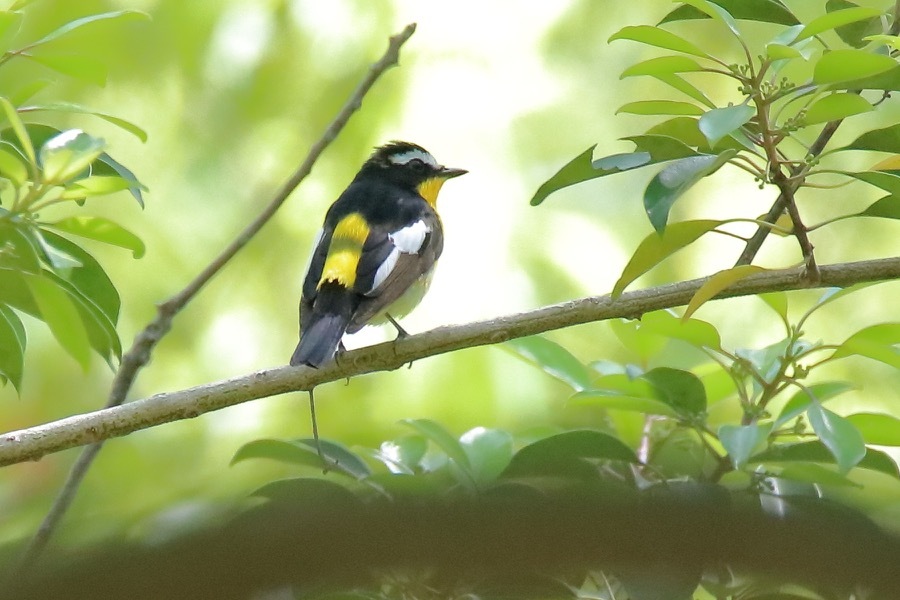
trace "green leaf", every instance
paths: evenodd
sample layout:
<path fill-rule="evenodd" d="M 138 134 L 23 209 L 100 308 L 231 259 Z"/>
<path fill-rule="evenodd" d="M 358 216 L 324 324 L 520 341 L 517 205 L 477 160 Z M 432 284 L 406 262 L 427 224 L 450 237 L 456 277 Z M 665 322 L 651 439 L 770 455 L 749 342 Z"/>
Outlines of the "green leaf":
<path fill-rule="evenodd" d="M 705 321 L 684 317 L 680 318 L 667 311 L 655 311 L 643 315 L 640 320 L 643 329 L 670 339 L 678 339 L 699 348 L 720 349 L 722 344 L 716 327 Z"/>
<path fill-rule="evenodd" d="M 117 176 L 89 176 L 72 182 L 65 186 L 65 190 L 60 194 L 60 198 L 66 199 L 81 200 L 91 197 L 111 194 L 120 191 L 129 190 L 131 186 L 129 182 Z"/>
<path fill-rule="evenodd" d="M 900 65 L 888 70 L 872 76 L 863 76 L 859 78 L 850 80 L 837 82 L 829 85 L 828 89 L 865 90 L 900 91 Z"/>
<path fill-rule="evenodd" d="M 685 4 L 692 6 L 703 13 L 725 25 L 735 36 L 741 39 L 742 37 L 734 17 L 726 10 L 717 4 L 706 0 L 680 0 Z"/>
<path fill-rule="evenodd" d="M 685 80 L 677 74 L 665 73 L 660 73 L 653 76 L 658 80 L 681 92 L 691 98 L 710 108 L 716 108 L 715 104 L 698 88 Z"/>
<path fill-rule="evenodd" d="M 250 495 L 254 497 L 264 498 L 270 502 L 277 503 L 289 508 L 298 517 L 315 518 L 310 516 L 326 511 L 358 511 L 361 507 L 361 500 L 347 487 L 331 480 L 309 477 L 297 477 L 299 478 L 281 479 L 270 482 L 253 491 Z"/>
<path fill-rule="evenodd" d="M 23 104 L 31 98 L 47 88 L 53 81 L 49 79 L 39 79 L 25 82 L 22 85 L 9 95 L 9 99 L 14 106 L 19 106 Z"/>
<path fill-rule="evenodd" d="M 690 419 L 698 417 L 706 410 L 707 403 L 705 389 L 700 379 L 688 371 L 666 367 L 659 367 L 645 373 L 640 377 L 646 380 L 653 386 L 657 399 L 671 407 L 680 415 Z"/>
<path fill-rule="evenodd" d="M 664 402 L 651 397 L 623 394 L 616 391 L 604 389 L 593 389 L 576 393 L 569 399 L 568 404 L 572 406 L 588 406 L 606 409 L 612 409 L 638 413 L 659 415 L 673 418 L 678 416 L 677 412 Z"/>
<path fill-rule="evenodd" d="M 900 419 L 891 415 L 874 413 L 857 413 L 847 416 L 846 420 L 858 430 L 867 444 L 886 446 L 900 446 Z"/>
<path fill-rule="evenodd" d="M 900 178 L 892 172 L 878 171 L 862 171 L 860 172 L 843 172 L 844 174 L 882 189 L 896 196 L 900 196 Z"/>
<path fill-rule="evenodd" d="M 718 5 L 725 9 L 737 20 L 751 20 L 786 25 L 794 25 L 799 23 L 797 18 L 780 0 L 712 0 Z M 683 5 L 672 11 L 664 17 L 660 24 L 677 21 L 685 20 L 706 19 L 708 15 L 691 6 Z"/>
<path fill-rule="evenodd" d="M 751 119 L 756 113 L 754 108 L 746 104 L 741 104 L 722 108 L 717 108 L 706 112 L 700 119 L 698 124 L 700 130 L 708 140 L 711 146 L 715 145 L 719 140 L 737 130 Z"/>
<path fill-rule="evenodd" d="M 881 15 L 882 11 L 872 8 L 867 8 L 858 7 L 839 10 L 827 13 L 810 21 L 801 31 L 796 40 L 799 41 L 854 22 L 871 19 Z"/>
<path fill-rule="evenodd" d="M 620 461 L 631 463 L 639 462 L 634 452 L 617 438 L 602 432 L 590 430 L 574 430 L 551 436 L 525 446 L 515 454 L 503 475 L 505 477 L 516 477 L 528 475 L 543 475 L 560 476 L 573 470 L 579 472 L 578 466 L 586 459 L 594 459 Z"/>
<path fill-rule="evenodd" d="M 99 111 L 94 110 L 78 104 L 66 102 L 54 102 L 28 106 L 19 108 L 19 113 L 42 111 L 92 115 L 102 119 L 132 134 L 143 142 L 146 142 L 148 138 L 146 131 L 130 121 Z"/>
<path fill-rule="evenodd" d="M 134 173 L 119 163 L 106 153 L 104 151 L 91 166 L 92 174 L 96 176 L 117 176 L 126 181 L 130 184 L 128 190 L 143 209 L 144 203 L 142 193 L 146 188 L 136 177 Z"/>
<path fill-rule="evenodd" d="M 835 359 L 855 355 L 863 356 L 880 361 L 900 370 L 900 351 L 897 347 L 900 342 L 900 323 L 884 323 L 867 327 L 853 334 L 837 348 L 830 358 Z"/>
<path fill-rule="evenodd" d="M 744 426 L 728 425 L 721 426 L 718 431 L 718 438 L 727 452 L 735 469 L 742 469 L 754 452 L 764 445 L 772 428 L 772 424 L 753 424 Z"/>
<path fill-rule="evenodd" d="M 862 460 L 866 453 L 865 443 L 861 434 L 852 424 L 842 417 L 824 408 L 818 403 L 812 403 L 807 410 L 810 425 L 823 443 L 835 458 L 841 473 L 845 473 L 855 466 Z"/>
<path fill-rule="evenodd" d="M 709 277 L 705 283 L 698 289 L 692 297 L 684 313 L 684 318 L 688 318 L 705 303 L 736 282 L 758 273 L 769 271 L 759 266 L 751 265 L 741 265 L 736 267 L 718 272 Z"/>
<path fill-rule="evenodd" d="M 695 105 L 687 102 L 664 100 L 653 100 L 649 101 L 640 101 L 627 103 L 619 108 L 616 113 L 625 113 L 643 115 L 686 115 L 697 116 L 701 115 L 705 112 Z"/>
<path fill-rule="evenodd" d="M 839 150 L 865 150 L 885 152 L 895 154 L 900 154 L 900 123 L 876 130 L 872 130 L 862 134 L 849 144 L 840 148 Z"/>
<path fill-rule="evenodd" d="M 24 327 L 19 318 L 8 306 L 0 303 L 0 377 L 5 385 L 6 380 L 11 382 L 16 391 L 20 393 L 24 369 L 24 354 L 26 346 L 26 336 Z"/>
<path fill-rule="evenodd" d="M 653 357 L 661 353 L 667 344 L 668 340 L 662 336 L 652 333 L 643 327 L 640 321 L 632 319 L 612 319 L 606 322 L 622 345 L 637 356 L 641 363 L 647 363 Z"/>
<path fill-rule="evenodd" d="M 28 45 L 29 49 L 55 40 L 79 28 L 89 24 L 104 20 L 137 17 L 144 19 L 150 19 L 148 14 L 140 11 L 132 10 L 119 10 L 87 16 L 68 22 L 36 41 L 32 42 Z"/>
<path fill-rule="evenodd" d="M 542 202 L 552 193 L 565 187 L 603 176 L 603 174 L 598 174 L 592 162 L 595 145 L 589 148 L 564 166 L 552 177 L 541 185 L 532 198 L 530 204 L 535 207 Z"/>
<path fill-rule="evenodd" d="M 783 467 L 778 474 L 779 478 L 808 483 L 841 487 L 862 487 L 861 485 L 854 482 L 844 475 L 834 470 L 834 467 L 828 467 L 815 463 L 794 462 Z"/>
<path fill-rule="evenodd" d="M 11 152 L 0 147 L 0 177 L 8 179 L 16 186 L 21 186 L 29 177 L 27 167 L 17 152 Z"/>
<path fill-rule="evenodd" d="M 858 114 L 873 111 L 874 107 L 860 95 L 851 93 L 834 93 L 818 100 L 809 107 L 803 120 L 803 125 L 806 126 L 826 122 L 840 120 Z"/>
<path fill-rule="evenodd" d="M 577 391 L 589 388 L 591 379 L 588 369 L 577 359 L 563 347 L 543 337 L 535 335 L 509 341 L 505 345 L 522 357 L 538 366 L 547 373 L 565 383 Z"/>
<path fill-rule="evenodd" d="M 70 253 L 47 242 L 43 234 L 43 231 L 37 228 L 29 227 L 26 231 L 29 237 L 39 249 L 42 261 L 49 266 L 56 274 L 64 274 L 75 268 L 81 267 L 82 263 L 74 256 Z"/>
<path fill-rule="evenodd" d="M 33 145 L 26 129 L 15 108 L 8 99 L 4 97 L 0 97 L 0 109 L 2 109 L 5 116 L 16 135 L 25 156 L 31 165 L 37 164 Z"/>
<path fill-rule="evenodd" d="M 855 216 L 900 219 L 900 196 L 888 195 L 880 199 Z"/>
<path fill-rule="evenodd" d="M 673 162 L 662 169 L 650 182 L 644 192 L 644 206 L 651 223 L 660 234 L 665 230 L 670 210 L 675 201 L 700 180 L 716 171 L 738 153 L 730 149 L 722 152 L 717 155 L 705 155 L 683 158 Z"/>
<path fill-rule="evenodd" d="M 759 294 L 756 296 L 761 300 L 785 321 L 788 321 L 788 295 L 784 292 L 767 292 L 769 293 Z"/>
<path fill-rule="evenodd" d="M 817 441 L 804 442 L 793 444 L 776 445 L 752 457 L 750 463 L 793 462 L 811 462 L 835 464 L 835 457 L 821 441 Z M 896 478 L 900 477 L 897 465 L 889 456 L 880 451 L 869 448 L 857 466 L 863 468 L 884 473 Z"/>
<path fill-rule="evenodd" d="M 489 429 L 482 427 L 477 427 L 461 435 L 460 440 L 463 449 L 468 457 L 472 473 L 476 482 L 482 484 L 489 483 L 497 479 L 510 463 L 513 453 L 513 442 L 512 437 L 508 432 L 497 429 Z"/>
<path fill-rule="evenodd" d="M 635 143 L 637 153 L 649 153 L 650 161 L 646 164 L 655 164 L 689 157 L 702 156 L 687 145 L 681 140 L 664 135 L 645 134 L 621 138 Z M 600 159 L 599 163 L 607 159 Z"/>
<path fill-rule="evenodd" d="M 850 49 L 840 49 L 828 52 L 819 59 L 814 68 L 813 79 L 814 83 L 823 85 L 857 80 L 870 77 L 890 71 L 898 66 L 895 60 L 887 56 L 867 52 L 862 50 Z"/>
<path fill-rule="evenodd" d="M 637 76 L 653 76 L 671 74 L 683 72 L 696 72 L 706 70 L 697 61 L 685 56 L 663 56 L 640 62 L 624 70 L 620 76 L 620 79 Z"/>
<path fill-rule="evenodd" d="M 239 448 L 230 462 L 231 466 L 249 459 L 269 459 L 287 463 L 307 466 L 320 470 L 324 468 L 323 462 L 316 449 L 314 440 L 310 439 L 289 440 L 267 439 L 253 440 Z M 319 442 L 329 470 L 358 479 L 366 478 L 371 472 L 367 465 L 358 457 L 340 444 L 320 439 Z"/>
<path fill-rule="evenodd" d="M 10 269 L 22 272 L 36 274 L 41 271 L 38 249 L 27 234 L 27 229 L 17 226 L 6 220 L 0 220 L 0 269 Z"/>
<path fill-rule="evenodd" d="M 632 40 L 652 46 L 659 47 L 709 59 L 709 54 L 691 42 L 677 35 L 657 27 L 646 25 L 637 26 L 626 26 L 611 36 L 607 41 L 610 42 L 621 39 Z"/>
<path fill-rule="evenodd" d="M 108 75 L 106 64 L 90 57 L 79 55 L 23 55 L 32 60 L 62 74 L 99 86 L 105 86 Z"/>
<path fill-rule="evenodd" d="M 838 381 L 813 384 L 797 392 L 786 402 L 774 424 L 775 428 L 779 428 L 805 412 L 810 404 L 815 401 L 821 404 L 824 401 L 856 388 L 852 383 Z"/>
<path fill-rule="evenodd" d="M 771 42 L 765 45 L 767 58 L 771 60 L 789 60 L 797 58 L 803 58 L 803 54 L 797 49 L 788 45 Z"/>
<path fill-rule="evenodd" d="M 90 216 L 72 216 L 47 225 L 61 231 L 131 250 L 134 258 L 141 258 L 146 250 L 143 242 L 135 235 L 112 221 L 102 217 Z"/>
<path fill-rule="evenodd" d="M 438 423 L 434 421 L 426 419 L 404 419 L 399 422 L 413 429 L 420 434 L 433 442 L 452 460 L 460 467 L 467 472 L 471 472 L 471 465 L 467 455 L 458 440 L 451 435 L 445 428 Z"/>
<path fill-rule="evenodd" d="M 640 276 L 648 271 L 674 253 L 697 240 L 701 236 L 722 224 L 720 220 L 694 220 L 670 224 L 662 234 L 652 233 L 642 241 L 630 259 L 616 283 L 611 294 L 614 299 L 620 296 L 626 287 Z"/>
<path fill-rule="evenodd" d="M 91 255 L 76 244 L 65 238 L 52 232 L 43 229 L 39 232 L 45 244 L 75 259 L 81 265 L 65 272 L 62 277 L 74 286 L 78 294 L 95 307 L 114 325 L 117 321 L 121 304 L 119 295 L 114 285 L 100 264 Z"/>
<path fill-rule="evenodd" d="M 0 53 L 7 51 L 11 46 L 13 40 L 19 31 L 23 20 L 23 13 L 9 10 L 0 12 Z"/>
<path fill-rule="evenodd" d="M 717 151 L 732 148 L 739 150 L 745 147 L 733 136 L 727 136 L 717 143 L 714 150 L 704 135 L 700 132 L 698 119 L 690 117 L 675 117 L 655 125 L 646 131 L 646 135 L 661 136 L 673 138 L 692 149 L 696 148 L 701 154 L 715 154 Z"/>
<path fill-rule="evenodd" d="M 40 151 L 41 165 L 43 169 L 44 180 L 49 183 L 63 184 L 83 171 L 102 154 L 105 144 L 104 140 L 89 135 L 78 129 L 73 129 L 64 132 L 45 142 Z"/>
<path fill-rule="evenodd" d="M 373 456 L 387 466 L 391 473 L 412 475 L 420 468 L 420 464 L 427 451 L 427 441 L 424 437 L 416 435 L 408 435 L 397 439 L 383 442 Z"/>
<path fill-rule="evenodd" d="M 869 19 L 864 19 L 836 27 L 835 30 L 839 37 L 847 44 L 856 48 L 862 48 L 866 46 L 866 42 L 862 38 L 868 33 L 881 32 L 880 17 L 876 16 Z M 826 5 L 826 12 L 830 13 L 846 9 L 858 7 L 858 4 L 845 0 L 827 0 Z"/>
<path fill-rule="evenodd" d="M 90 363 L 90 351 L 91 347 L 89 337 L 78 311 L 67 293 L 48 278 L 37 275 L 26 275 L 25 280 L 39 309 L 41 319 L 45 321 L 54 336 L 63 348 L 87 371 Z"/>

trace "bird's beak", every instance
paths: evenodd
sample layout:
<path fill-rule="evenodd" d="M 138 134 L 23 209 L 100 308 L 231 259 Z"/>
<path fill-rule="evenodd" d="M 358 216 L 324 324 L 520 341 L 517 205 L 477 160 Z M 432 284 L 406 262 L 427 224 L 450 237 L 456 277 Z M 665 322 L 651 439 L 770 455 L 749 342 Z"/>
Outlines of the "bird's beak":
<path fill-rule="evenodd" d="M 441 167 L 439 174 L 440 179 L 448 179 L 460 176 L 464 174 L 468 173 L 468 171 L 464 169 Z"/>

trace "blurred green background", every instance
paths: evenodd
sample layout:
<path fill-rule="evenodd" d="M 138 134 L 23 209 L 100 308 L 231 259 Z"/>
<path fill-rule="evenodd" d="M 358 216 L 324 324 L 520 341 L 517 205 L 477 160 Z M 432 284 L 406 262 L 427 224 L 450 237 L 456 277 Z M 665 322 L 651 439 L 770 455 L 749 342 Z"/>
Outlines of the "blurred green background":
<path fill-rule="evenodd" d="M 123 8 L 143 9 L 152 19 L 97 23 L 58 43 L 54 50 L 86 49 L 110 68 L 106 87 L 93 86 L 48 72 L 38 75 L 55 80 L 38 99 L 75 101 L 134 121 L 150 133 L 146 144 L 92 116 L 58 117 L 54 124 L 80 127 L 109 141 L 109 153 L 133 170 L 149 188 L 143 212 L 126 194 L 91 200 L 85 210 L 112 218 L 144 238 L 148 254 L 137 261 L 127 252 L 89 245 L 122 293 L 121 336 L 125 347 L 154 314 L 156 304 L 179 290 L 260 211 L 325 127 L 392 34 L 414 21 L 419 29 L 401 53 L 401 65 L 379 80 L 360 111 L 271 223 L 180 315 L 132 390 L 131 400 L 285 364 L 296 341 L 299 288 L 313 238 L 327 209 L 375 145 L 395 138 L 421 143 L 445 164 L 471 170 L 444 188 L 440 204 L 446 232 L 445 252 L 428 298 L 403 324 L 411 332 L 515 312 L 610 290 L 635 246 L 651 230 L 639 198 L 652 172 L 636 171 L 563 191 L 538 208 L 528 207 L 532 192 L 564 163 L 596 142 L 598 156 L 632 149 L 618 138 L 645 130 L 653 118 L 613 114 L 618 105 L 642 96 L 644 82 L 617 78 L 623 67 L 654 55 L 646 46 L 605 40 L 624 25 L 656 22 L 672 7 L 670 2 L 563 2 L 463 1 L 452 3 L 283 0 L 184 2 L 177 0 L 42 0 L 29 5 L 21 39 L 33 39 L 76 17 Z M 231 456 L 244 442 L 265 437 L 295 438 L 311 435 L 305 393 L 265 399 L 110 441 L 91 470 L 58 537 L 63 541 L 81 541 L 109 534 L 155 532 L 293 471 L 285 465 L 255 461 L 228 467 Z M 372 446 L 404 432 L 400 418 L 431 418 L 458 434 L 476 426 L 501 427 L 520 434 L 549 425 L 590 426 L 597 415 L 566 408 L 567 389 L 500 346 L 463 351 L 418 362 L 411 368 L 331 384 L 316 390 L 320 433 L 349 446 Z M 30 320 L 25 382 L 19 397 L 10 386 L 0 389 L 0 428 L 9 431 L 96 409 L 103 405 L 112 374 L 96 356 L 88 374 L 61 350 L 43 325 Z M 0 541 L 29 536 L 47 510 L 79 450 L 0 470 Z M 766 211 L 774 195 L 726 168 L 695 187 L 675 210 L 674 218 L 756 216 Z M 838 302 L 811 321 L 807 338 L 839 341 L 863 326 L 896 318 L 899 284 L 892 281 Z M 814 238 L 820 264 L 897 254 L 897 223 L 858 219 L 835 224 Z M 696 316 L 716 323 L 727 347 L 757 347 L 780 339 L 779 321 L 758 300 L 747 298 L 706 305 Z M 865 387 L 834 402 L 834 407 L 895 411 L 900 374 L 884 365 L 852 358 L 829 368 L 830 377 L 851 376 Z M 713 238 L 694 245 L 637 282 L 644 287 L 707 274 L 731 266 L 742 248 L 736 240 Z M 551 334 L 582 360 L 636 361 L 604 324 L 593 324 Z M 815 221 L 868 206 L 878 193 L 858 185 L 801 197 L 802 209 Z M 800 261 L 794 240 L 771 239 L 758 259 L 765 266 L 786 267 Z M 0 71 L 0 89 L 14 89 L 25 71 L 33 77 L 39 66 L 31 64 Z M 658 362 L 688 367 L 702 359 L 673 346 Z M 393 337 L 391 329 L 364 330 L 346 344 L 354 347 Z M 897 107 L 886 105 L 868 119 L 869 130 L 898 121 Z M 821 2 L 787 2 L 802 19 L 822 12 Z M 808 306 L 819 293 L 792 294 L 796 307 Z M 771 25 L 747 24 L 747 31 L 771 36 Z M 721 88 L 717 101 L 737 97 L 737 90 Z M 841 131 L 836 142 L 850 141 L 859 131 Z"/>

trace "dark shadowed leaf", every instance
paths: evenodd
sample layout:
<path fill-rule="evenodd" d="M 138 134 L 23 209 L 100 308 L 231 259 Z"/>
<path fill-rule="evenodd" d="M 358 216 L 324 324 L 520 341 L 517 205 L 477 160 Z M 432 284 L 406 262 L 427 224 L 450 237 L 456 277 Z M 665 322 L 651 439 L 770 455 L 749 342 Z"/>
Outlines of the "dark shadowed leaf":
<path fill-rule="evenodd" d="M 18 392 L 22 391 L 21 387 L 24 368 L 24 355 L 26 344 L 26 336 L 24 327 L 21 321 L 14 311 L 0 302 L 0 381 L 5 384 L 8 380 Z"/>
<path fill-rule="evenodd" d="M 666 166 L 650 181 L 644 193 L 644 206 L 651 223 L 657 231 L 661 233 L 665 230 L 671 208 L 677 199 L 701 179 L 715 172 L 729 160 L 736 155 L 737 151 L 729 149 L 717 155 L 709 155 L 693 156 L 677 160 Z"/>
<path fill-rule="evenodd" d="M 91 166 L 92 174 L 98 176 L 117 176 L 130 183 L 128 190 L 143 209 L 144 203 L 142 193 L 146 188 L 129 169 L 119 163 L 106 153 L 104 151 Z"/>
<path fill-rule="evenodd" d="M 811 426 L 822 442 L 834 456 L 841 472 L 845 473 L 858 464 L 866 454 L 865 442 L 859 431 L 849 422 L 844 418 L 824 408 L 818 403 L 811 403 L 807 410 L 808 418 Z"/>
<path fill-rule="evenodd" d="M 752 457 L 750 463 L 795 462 L 806 462 L 835 464 L 835 457 L 821 441 L 815 441 L 776 445 Z M 881 472 L 896 478 L 900 478 L 897 465 L 888 455 L 883 452 L 869 448 L 857 466 L 863 468 Z"/>
<path fill-rule="evenodd" d="M 856 20 L 847 24 L 842 25 L 835 27 L 835 31 L 842 40 L 849 45 L 858 48 L 864 48 L 867 44 L 864 38 L 867 34 L 882 32 L 880 18 L 876 16 L 868 19 Z M 828 0 L 825 5 L 826 7 L 826 12 L 830 13 L 858 7 L 858 4 L 845 0 Z"/>
<path fill-rule="evenodd" d="M 728 11 L 735 19 L 744 20 L 751 20 L 786 25 L 794 25 L 800 23 L 797 18 L 780 0 L 711 0 Z M 691 6 L 683 5 L 668 13 L 659 24 L 677 21 L 709 18 L 708 15 Z"/>
<path fill-rule="evenodd" d="M 662 234 L 654 232 L 647 236 L 640 244 L 632 256 L 615 285 L 612 294 L 613 298 L 620 296 L 626 287 L 640 276 L 674 253 L 695 241 L 704 234 L 721 225 L 723 221 L 711 220 L 696 220 L 670 224 Z"/>
<path fill-rule="evenodd" d="M 602 432 L 590 430 L 577 430 L 554 435 L 525 446 L 514 455 L 508 467 L 504 473 L 504 477 L 514 477 L 528 475 L 559 475 L 574 469 L 580 471 L 578 464 L 587 459 L 613 460 L 634 463 L 639 462 L 633 451 L 617 438 Z"/>
<path fill-rule="evenodd" d="M 320 469 L 324 468 L 323 462 L 316 449 L 315 441 L 311 439 L 288 440 L 268 439 L 260 439 L 248 443 L 239 448 L 229 464 L 234 465 L 245 460 L 263 458 Z M 320 439 L 319 442 L 329 470 L 361 480 L 371 474 L 370 469 L 360 458 L 343 446 L 337 443 Z"/>
<path fill-rule="evenodd" d="M 699 416 L 705 411 L 707 403 L 705 389 L 699 378 L 688 371 L 666 367 L 658 367 L 640 376 L 651 384 L 655 390 L 657 399 L 672 407 L 677 413 L 686 418 L 695 418 Z"/>
<path fill-rule="evenodd" d="M 558 344 L 540 336 L 531 336 L 508 341 L 505 345 L 527 360 L 535 364 L 549 374 L 570 386 L 577 392 L 590 387 L 591 376 L 587 368 L 567 350 Z"/>
<path fill-rule="evenodd" d="M 896 154 L 900 154 L 900 124 L 896 124 L 891 126 L 866 132 L 861 135 L 849 144 L 839 149 L 841 150 L 867 150 L 884 152 Z"/>

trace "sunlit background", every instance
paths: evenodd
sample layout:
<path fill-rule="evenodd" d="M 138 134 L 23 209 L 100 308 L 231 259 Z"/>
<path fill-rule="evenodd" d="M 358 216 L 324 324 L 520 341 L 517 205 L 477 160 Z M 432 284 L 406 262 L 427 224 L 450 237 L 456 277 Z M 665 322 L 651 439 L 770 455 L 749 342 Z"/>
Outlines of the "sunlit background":
<path fill-rule="evenodd" d="M 29 6 L 24 40 L 79 16 L 122 8 L 144 9 L 153 20 L 94 25 L 77 34 L 111 69 L 106 87 L 94 87 L 46 72 L 58 82 L 41 93 L 41 100 L 71 100 L 135 121 L 150 133 L 146 144 L 100 120 L 85 116 L 59 121 L 107 138 L 112 156 L 130 167 L 149 188 L 144 211 L 125 194 L 91 201 L 85 210 L 108 216 L 141 236 L 149 249 L 142 260 L 106 247 L 90 246 L 123 294 L 120 334 L 125 347 L 154 314 L 156 304 L 179 290 L 257 214 L 300 161 L 386 44 L 389 35 L 416 21 L 419 29 L 402 51 L 401 64 L 381 78 L 349 125 L 274 219 L 177 319 L 132 391 L 132 400 L 286 364 L 297 338 L 297 300 L 310 246 L 326 210 L 374 146 L 392 139 L 411 140 L 428 148 L 442 163 L 471 171 L 444 186 L 439 204 L 445 227 L 446 247 L 429 296 L 403 324 L 411 332 L 502 315 L 609 291 L 639 241 L 650 231 L 639 197 L 652 172 L 638 171 L 567 189 L 535 209 L 527 203 L 538 186 L 571 158 L 597 143 L 596 157 L 633 149 L 620 138 L 649 128 L 653 118 L 613 114 L 618 106 L 642 93 L 640 80 L 619 81 L 621 69 L 654 53 L 629 42 L 605 43 L 611 34 L 627 24 L 654 23 L 671 8 L 670 2 L 519 2 L 494 0 L 443 2 L 336 0 L 235 0 L 209 3 L 171 0 L 43 0 Z M 296 438 L 311 435 L 305 394 L 265 399 L 110 441 L 88 477 L 59 537 L 80 540 L 131 527 L 137 534 L 184 518 L 218 500 L 241 497 L 268 480 L 294 473 L 288 466 L 258 462 L 228 466 L 241 444 L 263 437 Z M 475 426 L 502 427 L 522 435 L 548 424 L 592 426 L 596 415 L 566 408 L 568 389 L 500 346 L 467 350 L 417 362 L 412 368 L 334 383 L 317 390 L 320 433 L 347 446 L 374 446 L 405 431 L 400 419 L 430 417 L 459 434 Z M 112 373 L 96 358 L 87 374 L 59 348 L 43 325 L 29 320 L 25 383 L 20 397 L 8 386 L 0 390 L 0 428 L 13 430 L 96 409 L 104 403 Z M 33 463 L 7 467 L 0 474 L 0 540 L 27 536 L 41 519 L 78 451 L 70 450 Z M 756 216 L 766 211 L 774 195 L 726 169 L 698 185 L 674 210 L 674 218 Z M 896 318 L 897 282 L 863 292 L 812 319 L 808 338 L 839 341 L 862 326 Z M 727 347 L 753 347 L 774 342 L 780 334 L 778 319 L 757 300 L 749 298 L 707 305 L 696 316 L 717 323 Z M 822 263 L 896 255 L 898 225 L 871 220 L 838 223 L 816 247 Z M 704 275 L 731 266 L 742 248 L 736 240 L 712 238 L 686 250 L 634 284 L 641 287 Z M 898 374 L 886 366 L 859 359 L 836 366 L 829 375 L 838 379 L 843 369 L 866 373 L 865 387 L 833 405 L 886 409 L 897 400 Z M 582 360 L 635 360 L 603 323 L 550 334 Z M 822 218 L 864 207 L 878 196 L 861 185 L 802 198 L 804 210 Z M 764 265 L 783 268 L 801 260 L 793 240 L 772 239 L 759 257 Z M 394 330 L 373 328 L 347 340 L 351 348 L 392 337 Z M 690 366 L 703 358 L 675 346 L 664 356 L 667 362 Z M 871 129 L 897 121 L 896 107 L 871 117 Z M 0 89 L 15 89 L 18 70 L 0 71 Z M 801 16 L 818 9 L 811 2 L 788 2 Z M 798 308 L 809 305 L 818 293 L 792 295 Z M 716 100 L 737 99 L 737 90 L 723 88 Z M 765 36 L 768 25 L 747 25 Z"/>

